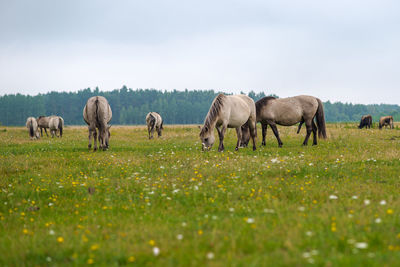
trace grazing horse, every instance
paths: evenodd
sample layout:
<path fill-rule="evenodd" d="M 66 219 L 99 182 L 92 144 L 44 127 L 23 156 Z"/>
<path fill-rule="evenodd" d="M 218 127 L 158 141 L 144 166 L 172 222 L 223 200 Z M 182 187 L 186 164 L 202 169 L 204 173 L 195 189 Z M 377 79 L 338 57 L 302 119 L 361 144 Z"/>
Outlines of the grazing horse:
<path fill-rule="evenodd" d="M 49 129 L 51 133 L 53 139 L 54 136 L 61 137 L 62 137 L 64 125 L 64 121 L 62 117 L 58 116 L 51 116 L 49 120 Z M 57 131 L 59 131 L 59 136 L 57 136 Z"/>
<path fill-rule="evenodd" d="M 214 132 L 214 128 L 216 128 L 219 136 L 219 142 L 220 140 L 218 151 L 224 151 L 223 139 L 227 128 L 236 128 L 238 141 L 235 150 L 239 149 L 241 143 L 242 137 L 241 125 L 247 123 L 250 129 L 250 133 L 253 143 L 253 150 L 256 150 L 256 114 L 254 101 L 250 97 L 243 95 L 227 95 L 219 94 L 213 101 L 200 132 L 200 137 L 202 144 L 202 150 L 210 150 L 215 141 Z"/>
<path fill-rule="evenodd" d="M 109 146 L 110 132 L 109 130 L 111 126 L 108 125 L 112 118 L 112 113 L 111 108 L 106 99 L 102 96 L 95 96 L 90 98 L 89 98 L 83 110 L 83 115 L 84 121 L 88 124 L 89 136 L 89 141 L 88 148 L 91 149 L 92 141 L 92 133 L 94 138 L 94 151 L 98 150 L 97 149 L 97 132 L 96 128 L 98 129 L 98 133 L 99 145 L 100 149 L 106 150 Z"/>
<path fill-rule="evenodd" d="M 43 138 L 43 129 L 44 129 L 47 136 L 48 136 L 47 130 L 45 129 L 49 128 L 49 122 L 50 118 L 54 116 L 54 115 L 50 116 L 39 116 L 37 119 L 38 126 L 40 129 L 41 135 Z"/>
<path fill-rule="evenodd" d="M 363 115 L 362 117 L 359 125 L 358 128 L 361 129 L 364 127 L 367 129 L 367 128 L 371 128 L 372 122 L 372 116 L 370 115 Z"/>
<path fill-rule="evenodd" d="M 388 125 L 390 129 L 393 129 L 394 128 L 393 117 L 391 116 L 384 116 L 380 118 L 379 123 L 379 129 L 383 129 L 381 128 L 385 126 L 385 129 Z"/>
<path fill-rule="evenodd" d="M 280 148 L 283 144 L 280 138 L 276 125 L 290 126 L 300 122 L 298 129 L 299 133 L 302 124 L 305 123 L 307 128 L 307 133 L 303 145 L 307 145 L 312 131 L 313 133 L 313 145 L 317 145 L 317 129 L 319 138 L 327 138 L 323 105 L 321 100 L 311 96 L 302 95 L 294 97 L 282 98 L 278 99 L 273 97 L 265 97 L 257 101 L 256 104 L 257 122 L 261 122 L 262 128 L 262 145 L 266 146 L 265 138 L 268 124 L 271 127 L 278 142 Z M 314 118 L 316 118 L 316 123 L 315 125 Z"/>
<path fill-rule="evenodd" d="M 40 137 L 40 135 L 38 131 L 38 126 L 36 118 L 32 117 L 28 117 L 26 123 L 26 127 L 29 129 L 29 133 L 30 139 L 39 139 Z"/>
<path fill-rule="evenodd" d="M 162 134 L 163 126 L 163 121 L 161 117 L 158 113 L 154 112 L 149 112 L 146 117 L 146 122 L 148 129 L 149 139 L 152 139 L 153 137 L 154 129 L 156 129 L 159 138 Z"/>

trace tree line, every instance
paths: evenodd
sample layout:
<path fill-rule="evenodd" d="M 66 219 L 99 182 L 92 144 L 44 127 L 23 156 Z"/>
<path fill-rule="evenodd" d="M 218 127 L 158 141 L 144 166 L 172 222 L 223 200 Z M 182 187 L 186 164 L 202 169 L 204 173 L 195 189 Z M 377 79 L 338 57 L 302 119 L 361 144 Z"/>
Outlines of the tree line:
<path fill-rule="evenodd" d="M 163 91 L 152 89 L 129 89 L 124 85 L 122 88 L 107 92 L 100 91 L 99 88 L 92 89 L 88 88 L 74 92 L 51 92 L 34 96 L 18 94 L 9 94 L 0 97 L 0 124 L 10 126 L 24 125 L 27 117 L 32 116 L 51 115 L 55 114 L 63 117 L 67 125 L 80 125 L 85 124 L 82 117 L 83 108 L 88 98 L 98 95 L 106 97 L 110 104 L 113 113 L 112 124 L 130 125 L 145 124 L 145 117 L 148 112 L 153 111 L 160 113 L 164 120 L 165 124 L 199 124 L 203 122 L 212 101 L 219 92 L 208 90 Z M 379 104 L 367 105 L 336 102 L 332 103 L 329 101 L 324 103 L 326 121 L 331 122 L 344 122 L 359 121 L 362 115 L 371 114 L 375 123 L 382 115 L 392 115 L 396 121 L 400 120 L 400 105 Z M 248 95 L 256 101 L 267 95 L 263 92 L 257 93 L 251 91 Z"/>

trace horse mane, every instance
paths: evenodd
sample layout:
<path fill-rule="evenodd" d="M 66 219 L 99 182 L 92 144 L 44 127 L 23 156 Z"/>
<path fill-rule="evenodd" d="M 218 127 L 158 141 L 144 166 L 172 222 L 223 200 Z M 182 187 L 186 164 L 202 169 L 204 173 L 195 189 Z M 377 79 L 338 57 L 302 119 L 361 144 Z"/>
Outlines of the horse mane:
<path fill-rule="evenodd" d="M 223 106 L 223 103 L 226 98 L 227 97 L 223 94 L 219 94 L 213 101 L 213 102 L 206 117 L 204 122 L 204 126 L 202 128 L 200 134 L 201 135 L 205 133 L 211 128 L 211 124 L 215 121 L 215 119 L 219 114 L 220 111 Z"/>
<path fill-rule="evenodd" d="M 268 97 L 264 97 L 259 100 L 255 103 L 256 107 L 256 113 L 259 114 L 259 112 L 263 106 L 267 105 L 269 101 L 276 99 L 275 97 L 271 96 L 266 96 Z"/>

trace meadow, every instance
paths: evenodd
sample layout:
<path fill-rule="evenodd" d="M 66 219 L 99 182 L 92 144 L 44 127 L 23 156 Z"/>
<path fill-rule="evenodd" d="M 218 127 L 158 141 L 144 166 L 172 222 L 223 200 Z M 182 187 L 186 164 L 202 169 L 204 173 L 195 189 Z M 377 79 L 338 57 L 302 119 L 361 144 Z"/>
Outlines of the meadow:
<path fill-rule="evenodd" d="M 46 266 L 85 265 L 108 266 L 127 265 L 150 266 L 300 266 L 307 265 L 330 266 L 394 266 L 400 263 L 400 130 L 357 129 L 355 124 L 327 124 L 328 139 L 319 141 L 317 146 L 301 147 L 305 129 L 297 136 L 295 127 L 279 127 L 284 146 L 280 149 L 269 127 L 267 137 L 267 147 L 261 147 L 261 132 L 258 128 L 257 151 L 246 148 L 234 151 L 236 136 L 235 130 L 228 130 L 225 143 L 225 152 L 218 153 L 216 143 L 210 152 L 201 152 L 198 126 L 166 126 L 162 137 L 148 141 L 146 127 L 116 126 L 111 127 L 110 150 L 93 152 L 87 149 L 87 127 L 65 127 L 63 139 L 45 137 L 32 142 L 25 127 L 0 127 L 0 266 Z"/>

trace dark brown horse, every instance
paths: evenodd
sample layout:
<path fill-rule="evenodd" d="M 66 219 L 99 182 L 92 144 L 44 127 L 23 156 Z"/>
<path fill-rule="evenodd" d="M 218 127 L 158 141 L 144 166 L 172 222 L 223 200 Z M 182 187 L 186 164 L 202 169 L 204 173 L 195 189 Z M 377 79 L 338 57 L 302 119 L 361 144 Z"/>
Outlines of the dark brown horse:
<path fill-rule="evenodd" d="M 383 129 L 381 128 L 385 126 L 386 129 L 386 126 L 389 126 L 390 129 L 393 129 L 394 128 L 393 117 L 391 116 L 384 116 L 380 118 L 379 123 L 379 129 Z"/>
<path fill-rule="evenodd" d="M 371 128 L 372 122 L 372 116 L 370 115 L 363 115 L 362 117 L 359 125 L 358 128 L 361 129 L 364 127 L 367 129 L 367 128 Z"/>
<path fill-rule="evenodd" d="M 278 130 L 276 125 L 290 126 L 300 122 L 298 132 L 299 132 L 302 124 L 306 123 L 307 133 L 303 145 L 307 145 L 312 131 L 313 133 L 313 145 L 317 145 L 317 130 L 319 138 L 327 138 L 323 105 L 321 100 L 311 96 L 301 95 L 299 96 L 279 99 L 272 97 L 265 97 L 256 102 L 256 106 L 257 122 L 261 122 L 262 128 L 262 146 L 266 144 L 265 139 L 268 124 L 271 127 L 278 142 L 280 148 L 283 144 L 279 136 Z M 314 117 L 316 121 L 316 125 L 314 121 Z"/>

